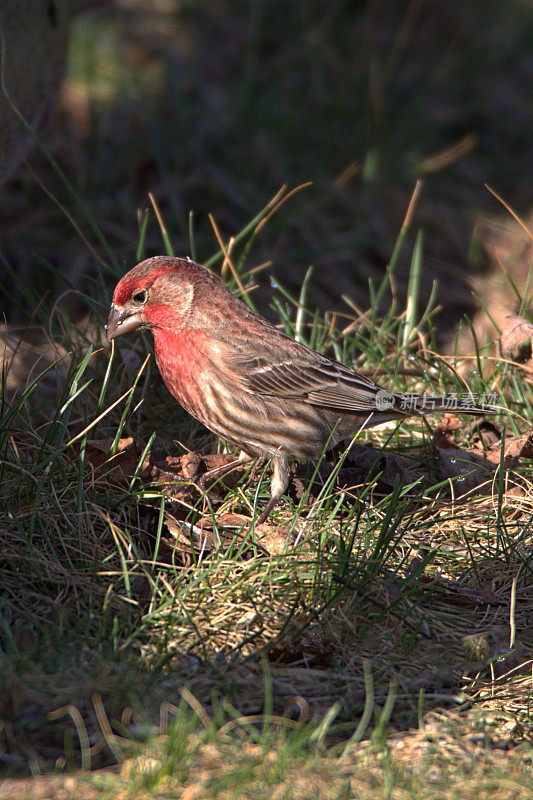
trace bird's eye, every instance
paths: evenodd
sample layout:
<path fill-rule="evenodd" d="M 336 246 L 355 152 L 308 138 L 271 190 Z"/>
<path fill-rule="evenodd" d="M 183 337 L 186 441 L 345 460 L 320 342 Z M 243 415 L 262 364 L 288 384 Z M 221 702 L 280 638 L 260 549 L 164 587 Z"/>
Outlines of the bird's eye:
<path fill-rule="evenodd" d="M 146 302 L 147 298 L 147 291 L 145 290 L 141 290 L 136 292 L 132 295 L 132 300 L 137 303 L 142 304 Z"/>

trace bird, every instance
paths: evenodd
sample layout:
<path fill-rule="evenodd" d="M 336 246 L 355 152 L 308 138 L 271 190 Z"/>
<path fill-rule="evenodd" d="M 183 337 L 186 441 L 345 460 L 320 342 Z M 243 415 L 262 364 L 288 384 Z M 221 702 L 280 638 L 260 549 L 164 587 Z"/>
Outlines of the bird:
<path fill-rule="evenodd" d="M 215 274 L 187 257 L 155 256 L 142 261 L 122 277 L 115 288 L 106 329 L 109 342 L 134 330 L 148 329 L 153 333 L 155 357 L 162 378 L 170 392 L 183 408 L 212 432 L 241 451 L 235 464 L 258 458 L 270 460 L 272 472 L 269 498 L 257 522 L 264 523 L 288 487 L 291 462 L 311 462 L 365 428 L 385 422 L 437 411 L 448 411 L 476 415 L 491 412 L 493 408 L 462 399 L 398 393 L 390 391 L 346 365 L 313 350 L 287 335 L 233 294 Z"/>

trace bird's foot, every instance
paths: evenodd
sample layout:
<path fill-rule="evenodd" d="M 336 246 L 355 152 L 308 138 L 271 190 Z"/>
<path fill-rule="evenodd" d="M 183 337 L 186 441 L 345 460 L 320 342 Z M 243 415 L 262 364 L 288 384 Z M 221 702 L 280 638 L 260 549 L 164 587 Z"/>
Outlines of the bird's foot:
<path fill-rule="evenodd" d="M 266 521 L 275 505 L 277 504 L 279 498 L 274 497 L 270 497 L 265 506 L 256 524 L 259 525 L 263 524 Z"/>

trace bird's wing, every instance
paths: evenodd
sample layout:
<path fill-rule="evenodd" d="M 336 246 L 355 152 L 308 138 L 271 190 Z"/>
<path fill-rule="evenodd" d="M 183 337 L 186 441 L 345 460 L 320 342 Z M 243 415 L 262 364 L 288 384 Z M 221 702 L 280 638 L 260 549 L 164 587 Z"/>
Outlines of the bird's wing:
<path fill-rule="evenodd" d="M 313 405 L 351 412 L 361 411 L 367 413 L 375 409 L 375 399 L 380 387 L 372 381 L 347 367 L 311 351 L 312 357 L 304 353 L 303 358 L 291 357 L 284 361 L 273 362 L 269 359 L 252 358 L 241 364 L 240 373 L 245 375 L 244 384 L 247 389 L 259 395 L 292 398 L 296 397 Z"/>

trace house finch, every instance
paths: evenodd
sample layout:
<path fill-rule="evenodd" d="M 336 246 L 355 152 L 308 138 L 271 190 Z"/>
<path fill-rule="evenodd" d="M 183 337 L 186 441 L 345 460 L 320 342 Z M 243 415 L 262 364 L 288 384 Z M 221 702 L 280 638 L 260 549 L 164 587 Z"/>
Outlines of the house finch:
<path fill-rule="evenodd" d="M 290 459 L 305 462 L 320 457 L 326 447 L 331 448 L 366 427 L 407 416 L 452 408 L 466 414 L 483 414 L 489 409 L 455 399 L 389 393 L 371 380 L 348 367 L 314 351 L 287 336 L 233 295 L 216 276 L 189 259 L 160 256 L 148 259 L 137 265 L 121 279 L 115 289 L 107 329 L 109 340 L 139 328 L 150 329 L 154 335 L 155 354 L 160 373 L 168 389 L 185 410 L 217 435 L 241 449 L 240 461 L 255 457 L 272 458 L 271 496 L 259 520 L 263 522 L 287 488 Z"/>

